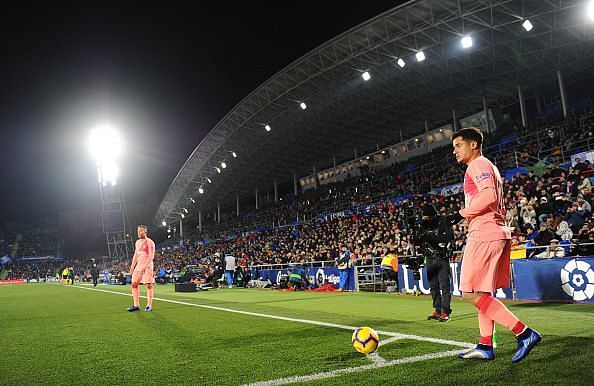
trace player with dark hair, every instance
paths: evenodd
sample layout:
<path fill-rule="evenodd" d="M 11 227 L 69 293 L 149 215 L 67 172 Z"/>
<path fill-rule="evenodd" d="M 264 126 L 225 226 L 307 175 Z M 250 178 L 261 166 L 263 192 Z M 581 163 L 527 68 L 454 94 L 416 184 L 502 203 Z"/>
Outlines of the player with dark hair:
<path fill-rule="evenodd" d="M 467 165 L 464 181 L 465 207 L 458 213 L 468 221 L 467 244 L 464 253 L 461 271 L 460 284 L 463 299 L 475 305 L 478 310 L 478 319 L 481 338 L 476 348 L 459 355 L 460 359 L 494 359 L 493 342 L 494 323 L 496 322 L 510 329 L 517 336 L 518 348 L 512 359 L 513 364 L 523 360 L 540 341 L 542 337 L 538 332 L 528 327 L 521 321 L 499 300 L 491 295 L 496 289 L 508 287 L 510 282 L 511 231 L 505 224 L 505 211 L 502 179 L 497 167 L 482 155 L 483 136 L 478 128 L 463 128 L 452 135 L 453 152 L 458 163 Z"/>

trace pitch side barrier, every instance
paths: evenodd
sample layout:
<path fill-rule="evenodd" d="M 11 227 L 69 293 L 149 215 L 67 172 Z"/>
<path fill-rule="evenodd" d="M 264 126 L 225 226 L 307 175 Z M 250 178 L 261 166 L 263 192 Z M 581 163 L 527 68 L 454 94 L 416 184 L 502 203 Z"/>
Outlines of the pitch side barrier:
<path fill-rule="evenodd" d="M 497 290 L 495 294 L 498 298 L 520 300 L 594 303 L 594 256 L 586 257 L 559 257 L 543 259 L 512 259 L 511 264 L 511 281 L 509 287 Z M 430 294 L 425 267 L 421 268 L 421 280 L 415 280 L 412 271 L 399 263 L 397 283 L 389 277 L 381 267 L 381 257 L 371 257 L 357 260 L 354 266 L 348 268 L 347 290 L 378 292 L 394 291 L 398 289 L 401 293 L 420 294 Z M 311 284 L 318 286 L 329 283 L 339 286 L 339 271 L 332 261 L 321 261 L 302 265 Z M 290 264 L 269 264 L 251 267 L 253 277 L 278 285 Z M 462 261 L 450 261 L 451 276 L 450 289 L 453 296 L 461 296 L 459 286 Z"/>

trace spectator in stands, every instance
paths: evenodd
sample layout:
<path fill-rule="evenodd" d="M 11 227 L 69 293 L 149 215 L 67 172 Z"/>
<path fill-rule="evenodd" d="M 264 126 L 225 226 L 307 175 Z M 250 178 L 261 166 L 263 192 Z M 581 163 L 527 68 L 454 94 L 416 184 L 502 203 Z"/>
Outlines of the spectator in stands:
<path fill-rule="evenodd" d="M 225 256 L 225 275 L 228 288 L 232 288 L 234 283 L 234 275 L 236 267 L 235 257 L 230 253 L 226 253 Z"/>
<path fill-rule="evenodd" d="M 564 219 L 562 215 L 555 215 L 553 218 L 552 229 L 556 235 L 560 240 L 571 240 L 573 236 L 573 232 L 566 221 Z"/>
<path fill-rule="evenodd" d="M 579 208 L 578 202 L 573 202 L 571 206 L 567 211 L 569 223 L 571 228 L 573 232 L 578 232 L 583 225 L 585 221 L 585 212 Z"/>
<path fill-rule="evenodd" d="M 341 248 L 341 252 L 339 258 L 335 261 L 338 268 L 340 278 L 339 287 L 338 291 L 344 291 L 349 290 L 348 286 L 350 267 L 350 260 L 351 252 L 344 243 Z"/>
<path fill-rule="evenodd" d="M 540 228 L 535 238 L 534 239 L 535 244 L 539 246 L 542 246 L 549 245 L 551 240 L 554 239 L 555 236 L 551 229 L 550 230 L 546 222 L 542 222 L 540 225 Z"/>
<path fill-rule="evenodd" d="M 564 257 L 565 255 L 565 250 L 564 248 L 559 246 L 559 240 L 555 239 L 553 239 L 549 242 L 551 243 L 548 248 L 544 251 L 536 255 L 535 254 L 535 258 L 540 259 L 544 259 L 556 257 Z"/>
<path fill-rule="evenodd" d="M 526 232 L 525 237 L 527 241 L 534 241 L 534 240 L 537 235 L 537 231 L 536 233 L 533 226 L 529 225 L 526 228 Z M 545 220 L 546 222 L 546 219 Z"/>
<path fill-rule="evenodd" d="M 584 197 L 580 192 L 577 197 L 578 209 L 583 210 L 586 217 L 590 216 L 592 213 L 592 211 L 590 203 L 584 199 Z"/>
<path fill-rule="evenodd" d="M 546 217 L 552 213 L 553 211 L 552 205 L 550 204 L 549 200 L 546 195 L 546 193 L 540 193 L 543 194 L 540 199 L 539 203 L 536 208 L 536 214 L 538 218 L 538 222 L 539 224 L 545 221 Z M 543 190 L 542 192 L 547 192 Z"/>

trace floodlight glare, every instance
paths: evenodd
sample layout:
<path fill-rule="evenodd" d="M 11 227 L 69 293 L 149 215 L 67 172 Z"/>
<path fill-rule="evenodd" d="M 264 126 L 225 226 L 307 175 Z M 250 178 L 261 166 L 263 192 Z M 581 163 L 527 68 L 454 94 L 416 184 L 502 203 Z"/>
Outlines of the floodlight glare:
<path fill-rule="evenodd" d="M 522 23 L 522 27 L 527 31 L 531 31 L 533 28 L 533 26 L 529 19 L 527 19 Z"/>
<path fill-rule="evenodd" d="M 167 233 L 171 233 L 171 229 L 169 227 L 167 230 Z"/>
<path fill-rule="evenodd" d="M 117 131 L 110 125 L 105 124 L 97 126 L 93 131 L 92 129 L 89 139 L 89 149 L 93 157 L 99 165 L 100 164 L 114 162 L 120 154 L 122 145 L 121 137 Z"/>
<path fill-rule="evenodd" d="M 182 219 L 186 218 L 184 217 L 186 216 L 182 213 L 180 214 Z"/>
<path fill-rule="evenodd" d="M 188 213 L 188 210 L 186 208 L 182 208 L 182 211 L 186 213 Z"/>
<path fill-rule="evenodd" d="M 162 226 L 166 226 L 167 225 L 166 221 L 162 221 Z"/>
<path fill-rule="evenodd" d="M 117 182 L 117 178 L 119 177 L 119 170 L 117 166 L 112 162 L 108 163 L 97 164 L 98 182 L 104 186 L 106 186 L 109 182 L 113 186 L 115 186 Z"/>
<path fill-rule="evenodd" d="M 204 190 L 201 186 L 198 190 L 199 193 L 202 194 L 204 193 Z"/>
<path fill-rule="evenodd" d="M 594 21 L 594 0 L 593 0 L 588 3 L 587 13 L 589 18 Z"/>
<path fill-rule="evenodd" d="M 222 162 L 221 165 L 222 168 L 226 168 L 227 166 L 225 162 Z"/>
<path fill-rule="evenodd" d="M 472 37 L 468 36 L 464 36 L 461 40 L 462 47 L 464 48 L 468 48 L 472 47 L 473 44 Z"/>
<path fill-rule="evenodd" d="M 221 173 L 221 169 L 219 167 L 215 167 L 216 171 L 219 173 Z"/>
<path fill-rule="evenodd" d="M 405 62 L 402 58 L 400 58 L 397 60 L 397 64 L 402 68 L 404 67 L 406 63 Z"/>
<path fill-rule="evenodd" d="M 232 152 L 232 156 L 235 158 L 237 158 L 237 154 L 234 152 Z"/>
<path fill-rule="evenodd" d="M 307 106 L 304 102 L 302 102 L 301 101 L 300 106 L 304 111 L 307 107 Z"/>
<path fill-rule="evenodd" d="M 269 132 L 271 131 L 271 126 L 267 124 L 266 126 L 265 124 L 265 130 Z"/>
<path fill-rule="evenodd" d="M 370 76 L 369 72 L 365 71 L 367 72 L 363 72 L 361 76 L 362 76 L 363 80 L 366 81 L 370 80 Z"/>
<path fill-rule="evenodd" d="M 209 178 L 207 178 L 207 181 L 210 185 L 212 182 L 213 181 Z"/>
<path fill-rule="evenodd" d="M 415 54 L 417 55 L 415 55 L 418 62 L 421 62 L 425 60 L 425 55 L 423 51 L 420 51 Z"/>

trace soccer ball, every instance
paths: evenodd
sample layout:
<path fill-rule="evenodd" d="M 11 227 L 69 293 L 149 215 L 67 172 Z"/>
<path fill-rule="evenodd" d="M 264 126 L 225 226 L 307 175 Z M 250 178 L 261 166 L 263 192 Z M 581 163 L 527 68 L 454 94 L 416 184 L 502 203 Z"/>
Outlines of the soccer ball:
<path fill-rule="evenodd" d="M 379 344 L 379 337 L 376 331 L 369 327 L 361 327 L 356 329 L 353 333 L 352 338 L 352 345 L 355 350 L 361 353 L 366 354 L 370 354 L 376 351 Z"/>

